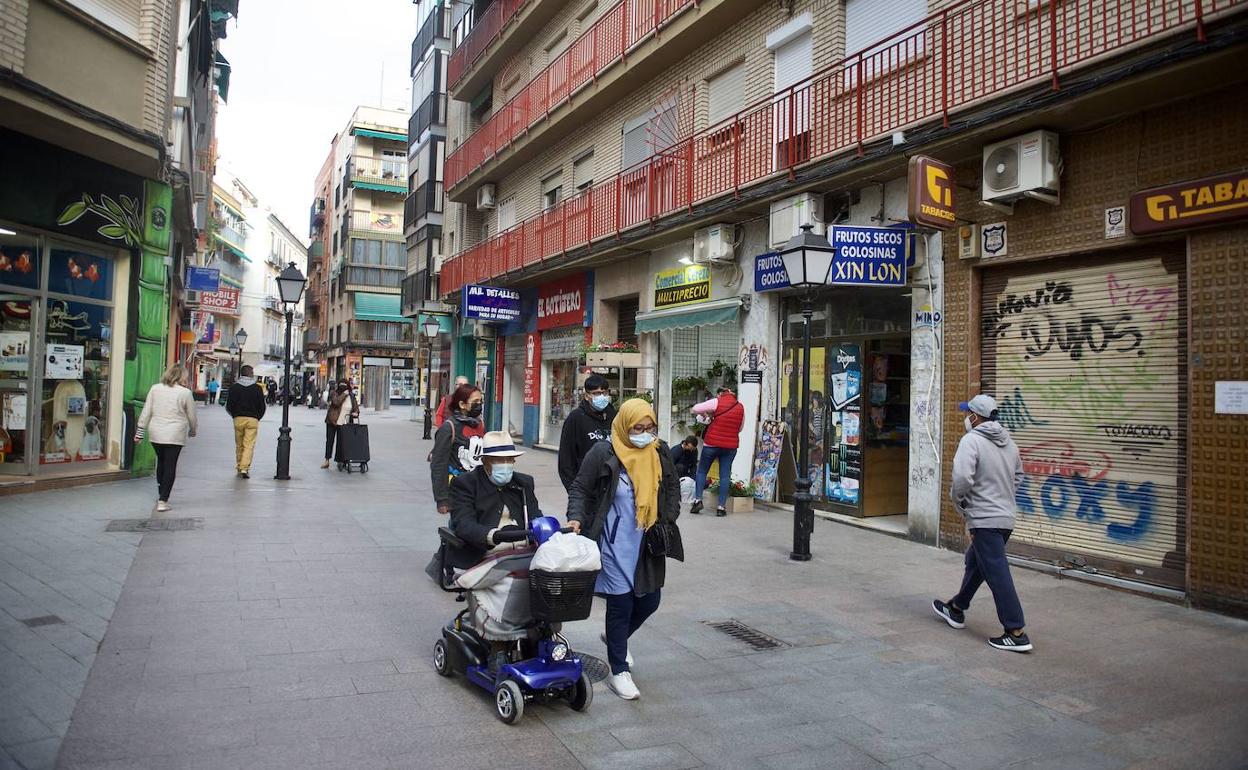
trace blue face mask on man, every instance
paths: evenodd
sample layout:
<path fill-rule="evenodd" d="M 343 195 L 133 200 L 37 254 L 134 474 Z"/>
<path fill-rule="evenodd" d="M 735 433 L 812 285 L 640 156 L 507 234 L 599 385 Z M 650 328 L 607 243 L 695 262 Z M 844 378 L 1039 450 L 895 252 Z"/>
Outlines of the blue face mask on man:
<path fill-rule="evenodd" d="M 610 405 L 611 399 L 609 395 L 603 394 L 591 396 L 590 402 L 592 407 L 595 411 L 602 412 Z"/>
<path fill-rule="evenodd" d="M 509 483 L 512 479 L 514 471 L 514 463 L 509 463 L 505 464 L 499 463 L 494 463 L 489 470 L 489 474 L 492 482 L 499 486 L 503 486 Z"/>

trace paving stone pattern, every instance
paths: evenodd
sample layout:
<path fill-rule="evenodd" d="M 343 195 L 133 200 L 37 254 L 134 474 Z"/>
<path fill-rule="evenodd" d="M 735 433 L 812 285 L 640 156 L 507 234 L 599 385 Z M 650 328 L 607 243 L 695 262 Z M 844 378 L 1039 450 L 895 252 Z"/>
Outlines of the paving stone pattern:
<path fill-rule="evenodd" d="M 184 452 L 170 516 L 202 518 L 202 530 L 104 534 L 108 518 L 138 518 L 153 503 L 150 480 L 5 499 L 0 505 L 4 696 L 0 701 L 0 766 L 80 768 L 692 768 L 1019 768 L 1238 767 L 1248 762 L 1248 623 L 1029 571 L 1015 572 L 1038 651 L 1028 656 L 991 650 L 984 639 L 998 630 L 988 593 L 975 603 L 966 631 L 953 631 L 931 614 L 929 599 L 954 592 L 961 556 L 836 523 L 818 522 L 810 563 L 789 562 L 790 519 L 777 511 L 682 519 L 688 562 L 671 565 L 662 608 L 633 641 L 640 702 L 620 702 L 601 684 L 592 711 L 581 715 L 562 707 L 531 707 L 515 728 L 497 722 L 488 696 L 460 679 L 442 679 L 433 673 L 429 657 L 440 626 L 461 607 L 423 575 L 436 538 L 424 443 L 404 410 L 368 415 L 374 459 L 366 476 L 319 470 L 323 412 L 295 409 L 292 482 L 272 481 L 277 414 L 264 421 L 252 480 L 234 479 L 226 415 L 201 412 L 201 434 Z M 549 453 L 531 449 L 519 462 L 536 475 L 544 510 L 561 513 L 566 502 Z M 790 646 L 758 652 L 706 623 L 734 619 Z M 574 645 L 600 656 L 601 606 L 590 620 L 565 628 Z M 66 624 L 27 628 L 20 619 L 57 614 Z M 47 650 L 57 650 L 74 664 L 53 664 Z"/>

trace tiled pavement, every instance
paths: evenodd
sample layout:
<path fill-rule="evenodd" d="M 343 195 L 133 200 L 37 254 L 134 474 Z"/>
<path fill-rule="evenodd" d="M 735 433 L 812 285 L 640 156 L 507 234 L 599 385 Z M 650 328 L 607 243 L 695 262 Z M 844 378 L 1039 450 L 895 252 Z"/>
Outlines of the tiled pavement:
<path fill-rule="evenodd" d="M 633 643 L 641 702 L 624 703 L 601 687 L 588 714 L 534 706 L 516 728 L 498 724 L 483 693 L 433 674 L 428 656 L 438 628 L 457 608 L 422 575 L 435 538 L 424 443 L 404 410 L 369 417 L 375 461 L 366 477 L 319 470 L 320 413 L 296 409 L 293 482 L 270 480 L 277 416 L 265 421 L 253 479 L 233 480 L 225 415 L 201 414 L 201 434 L 183 456 L 172 515 L 203 518 L 200 530 L 134 535 L 101 532 L 107 519 L 139 515 L 151 506 L 150 480 L 0 500 L 3 636 L 0 765 L 48 766 L 87 666 L 91 670 L 56 762 L 62 768 L 458 767 L 652 768 L 1239 767 L 1248 762 L 1248 623 L 1027 571 L 1015 573 L 1038 648 L 1031 656 L 993 651 L 983 640 L 997 629 L 987 594 L 976 604 L 967 631 L 952 631 L 931 615 L 928 600 L 951 592 L 959 576 L 960 556 L 850 527 L 820 522 L 814 536 L 815 561 L 802 565 L 788 561 L 788 518 L 773 512 L 682 519 L 689 562 L 671 567 L 663 607 Z M 701 622 L 736 618 L 791 645 L 756 653 Z M 520 461 L 539 476 L 539 495 L 548 511 L 562 512 L 565 499 L 553 473 L 553 456 L 534 450 Z M 567 627 L 573 643 L 600 655 L 600 608 L 592 620 Z M 125 582 L 93 666 L 92 643 L 71 643 L 68 629 L 97 640 L 123 577 Z M 30 613 L 56 614 L 68 622 L 57 631 L 13 625 Z M 51 664 L 58 640 L 75 667 Z"/>

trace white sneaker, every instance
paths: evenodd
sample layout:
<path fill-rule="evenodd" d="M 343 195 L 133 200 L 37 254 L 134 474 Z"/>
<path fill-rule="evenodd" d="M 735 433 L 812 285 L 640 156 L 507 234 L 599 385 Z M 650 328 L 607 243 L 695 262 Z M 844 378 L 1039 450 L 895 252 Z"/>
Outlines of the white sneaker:
<path fill-rule="evenodd" d="M 631 668 L 634 664 L 634 659 L 630 652 L 626 650 L 626 664 Z M 601 632 L 600 635 L 600 639 L 604 646 L 608 643 L 607 642 L 605 632 Z"/>
<path fill-rule="evenodd" d="M 163 501 L 158 501 L 156 508 L 156 512 L 165 512 L 171 510 L 171 506 L 167 502 Z"/>
<path fill-rule="evenodd" d="M 328 469 L 330 466 L 330 460 L 326 459 L 327 460 L 324 460 L 320 466 L 321 469 Z"/>
<path fill-rule="evenodd" d="M 627 700 L 635 700 L 640 698 L 640 692 L 634 683 L 630 672 L 626 671 L 619 674 L 609 676 L 606 681 L 609 688 L 622 699 Z"/>

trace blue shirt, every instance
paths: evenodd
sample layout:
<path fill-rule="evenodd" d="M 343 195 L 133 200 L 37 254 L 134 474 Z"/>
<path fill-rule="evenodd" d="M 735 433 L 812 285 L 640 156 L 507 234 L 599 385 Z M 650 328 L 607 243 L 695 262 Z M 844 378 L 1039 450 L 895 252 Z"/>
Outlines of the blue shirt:
<path fill-rule="evenodd" d="M 634 590 L 634 578 L 643 540 L 644 532 L 638 525 L 636 519 L 636 504 L 633 486 L 626 472 L 621 468 L 618 486 L 600 537 L 599 545 L 601 556 L 602 568 L 596 581 L 595 592 L 600 594 L 615 595 L 630 593 Z"/>

